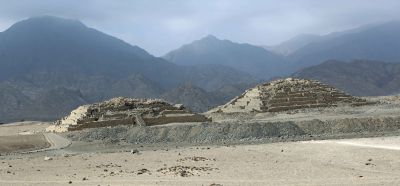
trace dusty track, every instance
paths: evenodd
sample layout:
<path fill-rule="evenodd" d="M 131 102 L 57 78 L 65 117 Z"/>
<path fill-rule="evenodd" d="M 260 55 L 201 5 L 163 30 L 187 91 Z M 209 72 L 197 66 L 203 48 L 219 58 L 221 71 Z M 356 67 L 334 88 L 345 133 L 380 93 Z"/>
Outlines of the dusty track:
<path fill-rule="evenodd" d="M 50 147 L 36 150 L 32 151 L 23 152 L 26 153 L 30 153 L 46 151 L 62 149 L 68 147 L 71 143 L 69 140 L 63 137 L 53 133 L 45 133 L 43 134 L 45 138 L 50 145 Z"/>

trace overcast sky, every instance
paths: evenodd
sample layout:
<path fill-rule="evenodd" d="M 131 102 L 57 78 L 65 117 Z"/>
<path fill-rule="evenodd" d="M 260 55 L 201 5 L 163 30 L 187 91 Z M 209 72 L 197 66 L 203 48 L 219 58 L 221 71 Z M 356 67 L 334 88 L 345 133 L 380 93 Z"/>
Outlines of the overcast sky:
<path fill-rule="evenodd" d="M 298 34 L 305 33 L 325 34 L 330 32 L 353 28 L 364 24 L 396 20 L 400 20 L 400 0 L 128 0 L 17 0 L 0 0 L 0 31 L 5 30 L 15 22 L 32 16 L 51 15 L 69 18 L 78 19 L 89 26 L 122 39 L 131 44 L 140 46 L 156 56 L 160 56 L 173 49 L 209 34 L 214 35 L 222 39 L 227 39 L 238 42 L 260 45 L 272 45 L 283 41 Z"/>

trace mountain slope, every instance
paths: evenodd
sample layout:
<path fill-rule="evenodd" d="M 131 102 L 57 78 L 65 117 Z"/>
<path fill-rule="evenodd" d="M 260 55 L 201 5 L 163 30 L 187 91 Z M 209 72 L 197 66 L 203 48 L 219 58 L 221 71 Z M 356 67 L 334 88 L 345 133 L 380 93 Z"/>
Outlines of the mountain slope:
<path fill-rule="evenodd" d="M 293 53 L 299 49 L 302 48 L 307 45 L 314 42 L 318 42 L 321 38 L 322 40 L 322 36 L 310 34 L 302 34 L 295 37 L 281 43 L 277 45 L 273 46 L 264 46 L 264 48 L 268 50 L 276 53 L 282 55 L 287 56 Z"/>
<path fill-rule="evenodd" d="M 245 72 L 262 79 L 268 79 L 274 76 L 279 76 L 288 71 L 284 68 L 286 64 L 283 57 L 267 51 L 261 47 L 245 44 L 234 43 L 228 40 L 222 40 L 210 35 L 201 39 L 185 45 L 178 49 L 170 52 L 163 57 L 165 59 L 174 63 L 182 65 L 212 64 L 218 64 L 228 66 L 241 71 Z"/>
<path fill-rule="evenodd" d="M 293 76 L 302 78 L 319 80 L 325 83 L 332 85 L 353 95 L 364 96 L 372 96 L 381 95 L 400 94 L 400 64 L 384 63 L 384 62 L 361 60 L 351 62 L 335 61 L 328 61 L 318 65 L 303 69 L 295 73 Z"/>
<path fill-rule="evenodd" d="M 25 119 L 55 119 L 62 115 L 66 114 L 77 105 L 96 102 L 118 96 L 141 97 L 160 97 L 164 92 L 185 82 L 190 81 L 196 86 L 211 91 L 217 89 L 225 84 L 246 83 L 252 84 L 257 81 L 248 74 L 219 65 L 180 66 L 153 56 L 137 46 L 133 46 L 123 41 L 88 27 L 78 21 L 53 17 L 46 16 L 32 18 L 16 23 L 5 31 L 0 33 L 0 99 L 0 103 L 4 103 L 0 111 L 0 118 L 2 122 L 7 121 Z"/>
<path fill-rule="evenodd" d="M 219 105 L 219 104 L 223 103 L 223 100 L 222 100 L 217 96 L 191 84 L 192 83 L 185 83 L 181 85 L 164 93 L 162 96 L 162 98 L 173 103 L 178 103 L 183 104 L 188 107 L 192 110 L 198 112 L 203 112 L 208 110 L 215 106 Z"/>
<path fill-rule="evenodd" d="M 249 83 L 243 84 L 238 83 L 234 84 L 226 84 L 222 86 L 217 89 L 210 91 L 208 91 L 196 86 L 189 82 L 180 85 L 164 93 L 161 97 L 170 102 L 183 104 L 188 107 L 197 112 L 204 112 L 210 110 L 210 109 L 223 104 L 237 96 L 241 95 L 245 90 L 257 84 L 256 83 L 248 84 Z"/>
<path fill-rule="evenodd" d="M 378 60 L 390 62 L 400 62 L 400 53 L 398 52 L 400 49 L 400 35 L 398 34 L 400 31 L 400 22 L 390 22 L 382 24 L 366 26 L 348 31 L 329 35 L 320 41 L 318 42 L 311 43 L 298 50 L 289 56 L 290 60 L 299 68 L 315 65 L 331 59 L 342 60 L 366 59 L 373 60 Z"/>

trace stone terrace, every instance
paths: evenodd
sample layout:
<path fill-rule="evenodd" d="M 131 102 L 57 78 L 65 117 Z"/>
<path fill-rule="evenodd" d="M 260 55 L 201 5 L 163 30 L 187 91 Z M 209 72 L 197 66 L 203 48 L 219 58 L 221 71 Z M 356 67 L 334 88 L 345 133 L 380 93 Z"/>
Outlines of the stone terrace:
<path fill-rule="evenodd" d="M 83 105 L 72 111 L 70 115 L 58 121 L 54 125 L 47 128 L 47 131 L 60 132 L 79 130 L 86 128 L 93 128 L 120 125 L 133 125 L 140 126 L 159 125 L 167 123 L 198 122 L 208 121 L 208 119 L 201 115 L 193 113 L 186 109 L 181 105 L 172 105 L 160 99 L 136 99 L 119 97 L 104 102 L 88 105 Z"/>
<path fill-rule="evenodd" d="M 273 81 L 257 86 L 247 91 L 240 96 L 232 100 L 228 103 L 213 110 L 215 112 L 250 112 L 254 111 L 259 112 L 278 112 L 306 108 L 329 107 L 337 106 L 340 104 L 346 104 L 352 106 L 357 106 L 369 104 L 366 100 L 349 95 L 330 86 L 314 80 L 288 78 Z"/>

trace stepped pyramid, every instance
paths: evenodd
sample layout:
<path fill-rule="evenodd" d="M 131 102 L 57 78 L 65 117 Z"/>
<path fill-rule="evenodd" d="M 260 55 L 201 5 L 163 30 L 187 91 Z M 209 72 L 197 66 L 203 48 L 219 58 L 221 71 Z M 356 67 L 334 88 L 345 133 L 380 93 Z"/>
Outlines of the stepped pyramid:
<path fill-rule="evenodd" d="M 363 99 L 351 96 L 330 86 L 315 80 L 308 80 L 302 79 L 288 78 L 273 81 L 260 85 L 246 91 L 240 96 L 235 98 L 226 104 L 218 107 L 209 112 L 221 112 L 225 113 L 242 112 L 275 112 L 286 111 L 305 108 L 330 107 L 338 106 L 340 104 L 345 104 L 355 106 L 365 105 L 370 103 Z"/>
<path fill-rule="evenodd" d="M 165 124 L 170 123 L 199 122 L 209 121 L 205 116 L 194 113 L 186 109 L 180 104 L 172 105 L 160 99 L 139 99 L 119 97 L 102 102 L 88 105 L 83 105 L 72 111 L 70 115 L 55 122 L 54 125 L 48 127 L 45 131 L 52 132 L 63 132 L 79 130 L 87 128 L 94 128 L 121 125 L 148 126 Z"/>

